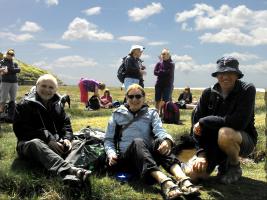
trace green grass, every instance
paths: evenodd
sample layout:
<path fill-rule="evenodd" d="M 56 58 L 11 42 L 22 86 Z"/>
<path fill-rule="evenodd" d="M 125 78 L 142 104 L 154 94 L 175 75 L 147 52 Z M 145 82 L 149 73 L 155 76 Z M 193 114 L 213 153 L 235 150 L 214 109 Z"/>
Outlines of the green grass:
<path fill-rule="evenodd" d="M 7 124 L 1 124 L 2 129 L 0 135 L 0 199 L 40 199 L 44 200 L 59 199 L 67 199 L 68 194 L 66 194 L 67 189 L 63 187 L 59 179 L 48 175 L 45 171 L 31 165 L 31 163 L 22 163 L 17 158 L 15 147 L 16 147 L 16 139 L 12 130 L 12 126 Z M 256 164 L 249 162 L 246 164 L 242 164 L 243 170 L 243 178 L 238 183 L 230 185 L 219 185 L 213 177 L 202 185 L 201 199 L 243 199 L 247 200 L 256 199 L 267 199 L 267 194 L 266 171 L 267 166 L 266 158 Z M 162 199 L 159 186 L 155 185 L 151 186 L 145 185 L 139 182 L 132 182 L 128 184 L 122 184 L 111 177 L 105 174 L 97 176 L 95 174 L 92 178 L 92 199 L 130 200 L 143 199 L 145 200 L 150 199 Z M 112 110 L 88 111 L 84 111 L 84 107 L 79 101 L 79 94 L 78 87 L 74 86 L 65 86 L 60 88 L 60 94 L 69 94 L 72 100 L 71 105 L 71 109 L 66 108 L 66 112 L 70 115 L 74 131 L 77 131 L 88 125 L 96 128 L 105 129 Z M 266 112 L 266 108 L 264 100 L 264 93 L 257 93 L 255 113 L 256 113 L 256 125 L 259 135 L 259 140 L 256 148 L 258 153 L 266 152 L 266 127 L 265 122 Z M 177 139 L 182 133 L 188 133 L 190 128 L 190 110 L 181 110 L 181 118 L 184 125 L 174 125 L 164 124 L 164 128 Z M 123 100 L 123 92 L 117 88 L 109 88 L 114 100 Z M 146 89 L 147 97 L 147 102 L 153 106 L 154 89 Z M 30 86 L 20 86 L 17 100 L 19 101 L 24 94 L 29 90 Z M 202 91 L 193 91 L 194 96 L 197 100 Z M 176 101 L 178 97 L 178 90 L 174 90 L 173 97 Z"/>

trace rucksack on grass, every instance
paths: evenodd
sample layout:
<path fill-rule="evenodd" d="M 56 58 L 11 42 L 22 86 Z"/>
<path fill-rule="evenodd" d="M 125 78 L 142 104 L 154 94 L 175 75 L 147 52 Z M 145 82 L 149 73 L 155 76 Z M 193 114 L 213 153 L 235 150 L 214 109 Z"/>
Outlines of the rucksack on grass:
<path fill-rule="evenodd" d="M 161 109 L 162 109 L 162 118 L 164 123 L 175 124 L 180 124 L 180 114 L 179 107 L 174 103 L 171 101 L 167 101 L 169 102 L 165 102 Z"/>
<path fill-rule="evenodd" d="M 91 110 L 96 110 L 100 109 L 100 105 L 98 97 L 95 95 L 94 95 L 89 99 L 88 104 L 89 108 L 93 109 Z"/>

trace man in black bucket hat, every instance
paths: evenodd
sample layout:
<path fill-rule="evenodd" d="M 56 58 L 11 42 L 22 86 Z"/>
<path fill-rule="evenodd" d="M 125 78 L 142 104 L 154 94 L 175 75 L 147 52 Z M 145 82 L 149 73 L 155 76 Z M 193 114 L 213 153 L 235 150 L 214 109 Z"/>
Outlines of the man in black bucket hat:
<path fill-rule="evenodd" d="M 255 116 L 254 111 L 256 90 L 253 84 L 248 84 L 240 80 L 243 76 L 243 74 L 239 69 L 239 63 L 237 59 L 233 57 L 223 57 L 217 61 L 217 70 L 210 75 L 217 78 L 217 82 L 213 87 L 205 89 L 202 94 L 195 111 L 193 118 L 193 136 L 195 140 L 197 149 L 197 153 L 190 161 L 192 165 L 191 169 L 188 172 L 193 179 L 203 178 L 207 178 L 212 171 L 218 166 L 218 173 L 217 175 L 221 183 L 227 184 L 235 182 L 242 176 L 242 170 L 240 166 L 239 157 L 247 157 L 253 150 L 257 141 L 257 132 L 254 125 Z"/>

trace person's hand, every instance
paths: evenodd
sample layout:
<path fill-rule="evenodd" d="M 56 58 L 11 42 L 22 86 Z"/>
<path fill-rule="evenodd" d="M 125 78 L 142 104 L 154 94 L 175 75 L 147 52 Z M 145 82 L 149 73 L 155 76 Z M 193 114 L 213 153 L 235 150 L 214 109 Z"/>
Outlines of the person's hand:
<path fill-rule="evenodd" d="M 113 155 L 109 157 L 109 166 L 111 166 L 117 164 L 118 157 L 116 156 L 118 155 Z"/>
<path fill-rule="evenodd" d="M 205 172 L 206 172 L 207 166 L 208 165 L 207 161 L 205 157 L 197 157 L 194 161 L 192 167 L 194 172 L 200 173 Z"/>
<path fill-rule="evenodd" d="M 64 153 L 64 148 L 63 144 L 62 144 L 59 142 L 52 140 L 50 142 L 49 140 L 48 146 L 55 152 L 60 155 Z"/>
<path fill-rule="evenodd" d="M 141 69 L 139 70 L 142 76 L 145 75 L 146 75 L 146 71 Z"/>
<path fill-rule="evenodd" d="M 196 133 L 194 134 L 200 136 L 201 134 L 201 127 L 198 121 L 194 126 L 193 128 L 193 132 Z"/>
<path fill-rule="evenodd" d="M 168 139 L 167 139 L 163 141 L 159 146 L 157 150 L 161 153 L 159 154 L 165 155 L 169 155 L 171 151 L 172 144 L 170 140 Z"/>
<path fill-rule="evenodd" d="M 64 139 L 63 141 L 64 151 L 67 152 L 71 150 L 72 148 L 72 144 L 68 139 Z"/>

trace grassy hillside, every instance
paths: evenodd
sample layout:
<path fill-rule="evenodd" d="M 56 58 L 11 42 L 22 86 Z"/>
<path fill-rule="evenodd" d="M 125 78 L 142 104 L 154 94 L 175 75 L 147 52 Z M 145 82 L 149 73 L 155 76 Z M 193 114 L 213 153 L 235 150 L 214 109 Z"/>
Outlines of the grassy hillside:
<path fill-rule="evenodd" d="M 16 140 L 11 125 L 5 124 L 1 124 L 2 128 L 0 135 L 0 199 L 31 199 L 54 200 L 67 199 L 66 191 L 59 179 L 49 176 L 41 170 L 35 167 L 30 166 L 30 162 L 25 166 L 18 162 L 15 148 L 16 144 Z M 222 185 L 216 182 L 216 178 L 213 178 L 203 184 L 203 188 L 201 191 L 201 199 L 209 199 L 218 200 L 222 199 L 233 200 L 253 200 L 267 199 L 266 167 L 267 169 L 266 157 L 257 164 L 253 162 L 249 161 L 242 164 L 243 172 L 243 177 L 238 183 L 230 185 Z M 124 200 L 149 200 L 162 199 L 159 187 L 155 185 L 151 186 L 144 185 L 139 182 L 132 182 L 128 184 L 122 184 L 111 177 L 104 174 L 99 176 L 92 176 L 92 180 L 93 186 L 91 199 Z M 112 110 L 85 111 L 82 104 L 79 101 L 79 92 L 77 87 L 72 86 L 60 87 L 60 94 L 69 94 L 72 100 L 71 105 L 71 109 L 66 108 L 67 113 L 70 114 L 74 132 L 88 125 L 98 128 L 105 129 Z M 259 139 L 256 152 L 261 153 L 266 152 L 266 135 L 265 137 L 266 127 L 265 123 L 266 109 L 264 99 L 264 93 L 257 93 L 256 100 L 256 125 L 259 135 Z M 177 138 L 184 133 L 188 133 L 190 128 L 190 110 L 181 110 L 181 118 L 184 125 L 174 125 L 164 124 L 164 126 L 170 134 Z M 123 100 L 123 92 L 117 88 L 110 88 L 113 99 Z M 152 106 L 154 95 L 154 89 L 146 89 L 148 103 Z M 31 86 L 21 86 L 19 90 L 18 99 L 19 100 Z M 200 95 L 200 91 L 193 91 L 193 96 L 197 99 Z M 174 90 L 174 99 L 178 99 L 178 91 Z"/>
<path fill-rule="evenodd" d="M 49 71 L 38 68 L 38 67 L 27 64 L 19 60 L 15 59 L 15 63 L 16 61 L 21 69 L 21 71 L 18 75 L 18 79 L 19 85 L 34 85 L 36 81 L 40 76 L 40 75 L 49 73 Z M 3 55 L 0 51 L 0 60 L 2 60 L 3 59 Z M 64 83 L 59 79 L 57 78 L 60 85 L 61 85 Z"/>

